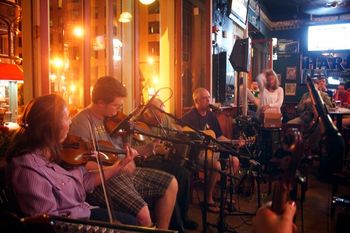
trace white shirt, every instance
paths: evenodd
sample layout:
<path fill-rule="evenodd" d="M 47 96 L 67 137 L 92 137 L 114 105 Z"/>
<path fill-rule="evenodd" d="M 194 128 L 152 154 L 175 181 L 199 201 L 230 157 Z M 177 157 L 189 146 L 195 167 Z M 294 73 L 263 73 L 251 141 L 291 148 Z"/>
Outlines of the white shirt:
<path fill-rule="evenodd" d="M 264 106 L 267 105 L 271 108 L 277 108 L 280 113 L 280 109 L 283 103 L 284 97 L 284 92 L 282 88 L 280 87 L 277 88 L 277 89 L 272 92 L 271 92 L 265 88 L 264 88 L 262 92 L 260 92 L 260 106 Z"/>
<path fill-rule="evenodd" d="M 271 108 L 275 108 L 280 114 L 281 112 L 281 107 L 283 103 L 284 97 L 284 92 L 283 88 L 279 87 L 275 90 L 271 92 L 265 88 L 266 79 L 264 75 L 260 74 L 257 78 L 257 79 L 259 86 L 260 92 L 259 96 L 260 102 L 257 112 L 257 116 L 259 117 L 261 112 L 261 107 L 267 105 Z"/>

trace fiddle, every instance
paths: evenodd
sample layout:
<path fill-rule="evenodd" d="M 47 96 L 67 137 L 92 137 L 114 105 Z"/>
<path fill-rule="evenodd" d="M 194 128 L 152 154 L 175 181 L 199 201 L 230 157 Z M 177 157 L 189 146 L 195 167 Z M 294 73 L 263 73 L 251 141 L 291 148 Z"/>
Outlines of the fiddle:
<path fill-rule="evenodd" d="M 118 136 L 126 136 L 127 131 L 121 131 L 123 130 L 116 131 L 120 123 L 127 118 L 127 115 L 120 111 L 119 111 L 113 116 L 104 118 L 104 125 L 107 132 L 111 137 Z"/>
<path fill-rule="evenodd" d="M 295 178 L 297 169 L 298 169 L 303 155 L 303 151 L 304 147 L 301 134 L 296 128 L 289 128 L 285 133 L 282 146 L 284 156 L 278 160 L 279 167 L 283 172 L 280 177 L 278 182 L 274 186 L 272 197 L 272 204 L 271 209 L 277 214 L 282 214 L 286 203 L 288 198 L 288 195 L 291 190 L 296 184 L 296 180 Z"/>
<path fill-rule="evenodd" d="M 120 136 L 124 137 L 128 135 L 130 133 L 123 130 L 116 131 L 117 128 L 121 121 L 126 120 L 124 119 L 128 116 L 121 112 L 117 112 L 117 114 L 111 117 L 105 117 L 104 120 L 104 125 L 107 132 L 111 137 Z M 149 126 L 145 123 L 140 121 L 137 121 L 132 123 L 132 127 L 134 129 L 141 132 L 151 133 L 151 130 Z M 140 142 L 144 142 L 145 140 L 145 136 L 140 133 L 134 133 L 133 136 L 134 139 Z M 129 121 L 128 124 L 131 124 Z"/>
<path fill-rule="evenodd" d="M 73 165 L 81 165 L 85 164 L 89 161 L 96 161 L 96 154 L 93 148 L 93 144 L 91 142 L 87 142 L 83 141 L 81 137 L 70 135 L 68 135 L 62 145 L 61 157 L 60 157 L 62 161 L 68 164 Z M 103 165 L 110 166 L 119 161 L 118 155 L 122 154 L 126 154 L 126 151 L 122 149 L 115 149 L 111 143 L 106 141 L 98 141 L 97 144 L 98 151 L 100 156 L 100 160 Z"/>

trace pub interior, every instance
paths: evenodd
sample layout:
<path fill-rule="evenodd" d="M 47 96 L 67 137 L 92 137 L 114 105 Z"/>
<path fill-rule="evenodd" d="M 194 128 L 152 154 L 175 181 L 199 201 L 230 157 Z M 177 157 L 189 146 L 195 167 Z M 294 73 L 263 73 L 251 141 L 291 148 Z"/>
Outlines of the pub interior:
<path fill-rule="evenodd" d="M 0 232 L 274 232 L 279 233 L 300 232 L 341 233 L 350 231 L 350 165 L 349 161 L 350 125 L 350 1 L 346 0 L 113 0 L 107 1 L 87 0 L 0 0 Z M 64 157 L 67 146 L 73 152 Z"/>

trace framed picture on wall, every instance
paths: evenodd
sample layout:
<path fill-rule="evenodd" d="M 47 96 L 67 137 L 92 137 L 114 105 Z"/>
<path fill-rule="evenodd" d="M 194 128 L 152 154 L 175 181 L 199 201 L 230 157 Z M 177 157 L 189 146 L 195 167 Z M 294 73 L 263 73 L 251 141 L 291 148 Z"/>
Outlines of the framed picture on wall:
<path fill-rule="evenodd" d="M 299 42 L 298 40 L 286 39 L 278 39 L 277 44 L 277 53 L 280 54 L 292 54 L 299 53 Z"/>
<path fill-rule="evenodd" d="M 296 80 L 296 67 L 294 66 L 292 67 L 287 67 L 286 70 L 286 79 L 289 80 Z"/>
<path fill-rule="evenodd" d="M 288 96 L 295 96 L 296 92 L 296 83 L 285 83 L 285 95 Z"/>

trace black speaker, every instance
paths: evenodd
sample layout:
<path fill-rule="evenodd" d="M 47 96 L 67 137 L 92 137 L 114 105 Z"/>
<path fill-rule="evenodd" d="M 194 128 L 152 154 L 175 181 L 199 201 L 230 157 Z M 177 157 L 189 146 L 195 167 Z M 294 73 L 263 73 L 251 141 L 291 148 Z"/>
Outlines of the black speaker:
<path fill-rule="evenodd" d="M 230 56 L 229 60 L 236 72 L 248 72 L 250 71 L 251 59 L 251 53 L 250 55 L 251 47 L 251 40 L 249 37 L 245 39 L 236 39 L 235 43 Z"/>
<path fill-rule="evenodd" d="M 213 80 L 213 96 L 216 100 L 216 102 L 224 103 L 226 100 L 226 74 L 227 56 L 227 52 L 225 51 L 217 54 L 213 54 L 213 58 L 212 56 L 213 62 L 212 74 Z"/>

